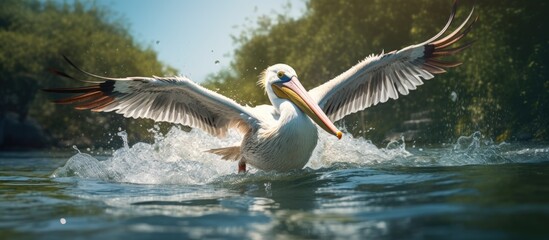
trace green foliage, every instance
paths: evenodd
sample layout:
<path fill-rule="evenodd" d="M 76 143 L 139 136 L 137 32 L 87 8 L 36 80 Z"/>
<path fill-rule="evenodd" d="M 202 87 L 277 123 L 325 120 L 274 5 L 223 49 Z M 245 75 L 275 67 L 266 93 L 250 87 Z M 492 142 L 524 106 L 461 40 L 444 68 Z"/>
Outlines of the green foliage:
<path fill-rule="evenodd" d="M 406 96 L 401 96 L 399 100 L 387 102 L 343 119 L 347 129 L 356 135 L 362 135 L 380 143 L 388 132 L 396 128 L 413 113 L 429 111 L 433 122 L 426 133 L 417 140 L 431 143 L 450 142 L 458 136 L 467 135 L 478 130 L 491 137 L 500 141 L 516 138 L 533 138 L 548 140 L 549 112 L 548 50 L 549 34 L 544 27 L 549 9 L 545 1 L 461 1 L 456 23 L 461 21 L 475 3 L 480 22 L 463 42 L 475 40 L 473 47 L 453 59 L 463 61 L 463 65 L 435 78 Z M 307 10 L 303 18 L 294 20 L 278 16 L 269 16 L 279 21 L 274 25 L 262 19 L 256 28 L 243 33 L 235 39 L 240 46 L 235 52 L 232 69 L 223 71 L 209 79 L 208 85 L 229 96 L 254 104 L 264 103 L 268 100 L 256 85 L 257 75 L 268 66 L 282 61 L 294 67 L 306 88 L 312 88 L 336 76 L 370 54 L 397 49 L 426 40 L 441 30 L 449 15 L 452 1 L 407 0 L 353 0 L 312 0 L 307 3 Z M 450 98 L 453 93 L 458 98 L 454 101 Z"/>
<path fill-rule="evenodd" d="M 425 135 L 417 139 L 432 143 L 451 142 L 458 136 L 467 135 L 478 130 L 496 140 L 521 139 L 531 138 L 549 140 L 549 85 L 548 76 L 549 34 L 545 29 L 548 7 L 546 1 L 504 1 L 488 0 L 476 1 L 462 1 L 457 21 L 462 20 L 475 3 L 480 21 L 465 41 L 476 40 L 472 48 L 460 54 L 455 60 L 464 61 L 463 65 L 435 78 L 408 95 L 349 116 L 340 122 L 353 134 L 381 142 L 387 133 L 397 128 L 414 113 L 428 111 L 433 121 Z M 114 114 L 76 111 L 67 106 L 57 106 L 48 101 L 53 97 L 38 90 L 42 88 L 74 86 L 81 84 L 47 73 L 48 68 L 70 69 L 60 55 L 66 55 L 83 68 L 108 76 L 149 75 L 170 75 L 176 71 L 161 64 L 153 50 L 138 44 L 132 39 L 124 22 L 103 8 L 79 2 L 61 4 L 51 1 L 25 0 L 2 0 L 0 4 L 0 93 L 0 116 L 8 112 L 16 112 L 23 118 L 28 115 L 42 125 L 58 144 L 107 146 L 111 135 L 120 129 L 129 129 L 130 137 L 142 139 L 151 135 L 147 132 L 153 121 L 143 120 L 128 120 Z M 260 72 L 270 65 L 283 62 L 295 67 L 305 88 L 312 88 L 334 77 L 370 54 L 397 49 L 426 40 L 441 29 L 449 14 L 451 1 L 408 0 L 310 0 L 304 17 L 297 19 L 286 18 L 283 13 L 260 17 L 256 27 L 250 28 L 234 38 L 238 45 L 231 67 L 210 77 L 206 86 L 246 104 L 268 103 L 268 99 L 256 84 Z M 458 97 L 454 101 L 449 97 L 453 94 Z"/>
<path fill-rule="evenodd" d="M 27 114 L 39 122 L 58 144 L 67 145 L 78 144 L 83 145 L 92 144 L 96 146 L 107 146 L 110 137 L 104 135 L 116 133 L 118 128 L 129 129 L 130 136 L 141 138 L 149 134 L 145 131 L 152 125 L 152 121 L 139 120 L 126 120 L 114 114 L 104 113 L 93 113 L 86 111 L 76 111 L 68 106 L 57 106 L 49 102 L 52 96 L 37 90 L 42 88 L 76 86 L 82 84 L 48 73 L 49 68 L 68 70 L 71 75 L 82 77 L 63 61 L 62 55 L 66 55 L 84 69 L 90 69 L 102 75 L 115 76 L 142 75 L 160 75 L 174 73 L 173 69 L 164 67 L 158 60 L 156 54 L 152 49 L 141 46 L 132 39 L 125 24 L 118 20 L 108 19 L 114 15 L 103 9 L 94 5 L 87 5 L 77 1 L 73 4 L 58 4 L 51 1 L 25 0 L 5 0 L 0 3 L 0 80 L 3 87 L 0 91 L 2 104 L 0 114 L 10 111 L 18 112 L 23 119 Z"/>

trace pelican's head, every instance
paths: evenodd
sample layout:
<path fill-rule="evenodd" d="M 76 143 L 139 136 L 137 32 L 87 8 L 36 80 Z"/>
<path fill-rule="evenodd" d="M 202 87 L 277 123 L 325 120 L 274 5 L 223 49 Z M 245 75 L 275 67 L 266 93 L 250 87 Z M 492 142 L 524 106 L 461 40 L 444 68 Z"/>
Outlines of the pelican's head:
<path fill-rule="evenodd" d="M 335 135 L 340 139 L 342 135 L 341 131 L 338 130 L 330 119 L 326 115 L 317 103 L 312 98 L 304 88 L 298 79 L 295 70 L 291 67 L 285 64 L 276 64 L 266 69 L 261 75 L 259 84 L 263 86 L 269 98 L 274 106 L 278 108 L 283 100 L 284 99 L 289 100 L 298 107 L 323 129 L 329 133 Z"/>

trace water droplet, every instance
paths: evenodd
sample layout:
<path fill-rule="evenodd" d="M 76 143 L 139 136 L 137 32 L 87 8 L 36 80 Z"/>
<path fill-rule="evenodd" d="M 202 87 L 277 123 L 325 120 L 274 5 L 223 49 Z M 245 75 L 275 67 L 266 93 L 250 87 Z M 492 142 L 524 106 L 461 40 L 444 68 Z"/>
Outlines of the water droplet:
<path fill-rule="evenodd" d="M 219 60 L 214 60 L 216 61 L 213 63 L 218 64 L 221 62 Z"/>
<path fill-rule="evenodd" d="M 268 183 L 264 183 L 265 189 L 265 193 L 266 191 L 267 196 L 272 196 L 271 187 L 271 182 L 266 182 Z"/>
<path fill-rule="evenodd" d="M 450 97 L 451 101 L 456 102 L 458 97 L 457 93 L 454 91 L 452 91 L 450 95 Z"/>
<path fill-rule="evenodd" d="M 126 131 L 120 131 L 122 132 L 118 132 L 117 135 L 120 136 L 123 141 L 124 145 L 124 147 L 127 151 L 129 148 L 128 142 L 127 135 Z"/>
<path fill-rule="evenodd" d="M 60 220 L 59 220 L 61 224 L 64 224 L 62 225 L 66 224 L 66 219 L 64 218 L 60 218 Z"/>
<path fill-rule="evenodd" d="M 75 150 L 80 154 L 82 152 L 76 147 L 78 146 L 74 145 L 71 147 Z"/>

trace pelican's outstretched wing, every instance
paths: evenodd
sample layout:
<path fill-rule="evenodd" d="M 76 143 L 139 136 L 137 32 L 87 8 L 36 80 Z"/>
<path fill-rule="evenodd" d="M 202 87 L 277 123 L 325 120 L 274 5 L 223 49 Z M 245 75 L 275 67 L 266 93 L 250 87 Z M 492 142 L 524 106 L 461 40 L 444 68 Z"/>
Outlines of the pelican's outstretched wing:
<path fill-rule="evenodd" d="M 245 133 L 256 124 L 257 119 L 251 114 L 249 107 L 245 107 L 226 97 L 201 86 L 184 77 L 140 77 L 112 78 L 99 76 L 82 70 L 65 57 L 72 66 L 83 73 L 96 79 L 84 82 L 95 83 L 90 86 L 70 88 L 44 89 L 49 92 L 79 94 L 71 97 L 54 101 L 59 104 L 76 104 L 76 109 L 83 110 L 88 109 L 99 112 L 107 112 L 114 111 L 129 118 L 147 118 L 155 120 L 182 124 L 203 129 L 214 136 L 224 136 L 229 128 L 236 128 Z M 59 71 L 54 71 L 55 73 L 64 77 L 75 79 L 67 74 Z"/>
<path fill-rule="evenodd" d="M 458 66 L 462 62 L 452 62 L 442 61 L 437 58 L 456 54 L 469 47 L 472 42 L 453 48 L 449 47 L 465 36 L 471 29 L 478 17 L 468 24 L 473 14 L 474 8 L 463 23 L 454 31 L 445 37 L 441 38 L 451 24 L 455 16 L 457 0 L 454 3 L 450 17 L 444 28 L 434 37 L 420 44 L 410 46 L 400 50 L 376 56 L 372 55 L 335 78 L 309 91 L 312 97 L 316 99 L 319 105 L 330 119 L 335 122 L 347 115 L 364 109 L 376 104 L 386 102 L 389 98 L 397 99 L 399 94 L 406 95 L 418 86 L 423 84 L 422 80 L 429 80 L 436 74 L 445 73 L 445 69 Z"/>

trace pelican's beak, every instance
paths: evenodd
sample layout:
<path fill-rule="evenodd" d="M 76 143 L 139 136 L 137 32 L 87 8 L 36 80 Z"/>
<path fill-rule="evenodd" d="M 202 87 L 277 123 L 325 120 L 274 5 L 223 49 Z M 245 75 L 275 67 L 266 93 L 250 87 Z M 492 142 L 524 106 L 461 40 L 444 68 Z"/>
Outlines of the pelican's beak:
<path fill-rule="evenodd" d="M 338 130 L 330 119 L 326 115 L 320 107 L 311 97 L 296 77 L 294 75 L 289 81 L 285 82 L 281 82 L 272 84 L 274 93 L 279 97 L 287 99 L 291 101 L 296 105 L 324 130 L 338 137 L 340 140 L 342 136 L 342 132 Z"/>

